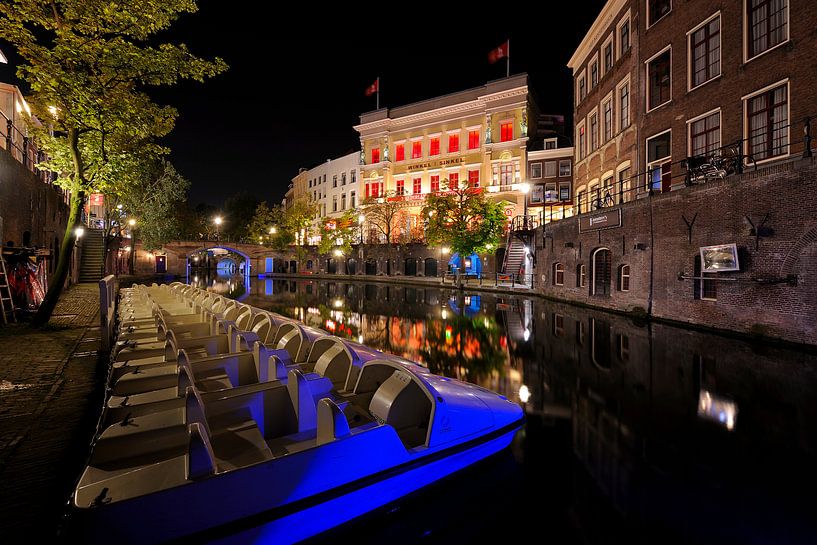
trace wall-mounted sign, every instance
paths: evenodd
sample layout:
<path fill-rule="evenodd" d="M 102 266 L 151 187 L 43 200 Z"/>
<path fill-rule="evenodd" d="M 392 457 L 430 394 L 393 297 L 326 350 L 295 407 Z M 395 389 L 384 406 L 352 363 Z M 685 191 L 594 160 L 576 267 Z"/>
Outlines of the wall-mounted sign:
<path fill-rule="evenodd" d="M 607 229 L 621 227 L 622 223 L 621 208 L 609 211 L 599 213 L 579 215 L 579 232 L 602 230 Z"/>
<path fill-rule="evenodd" d="M 445 159 L 435 161 L 431 161 L 419 163 L 411 164 L 406 168 L 410 171 L 422 170 L 428 168 L 444 167 L 454 165 L 459 165 L 464 163 L 465 159 L 462 157 L 455 158 Z"/>
<path fill-rule="evenodd" d="M 89 198 L 90 206 L 103 206 L 104 202 L 104 198 L 103 194 L 99 193 L 91 193 Z"/>
<path fill-rule="evenodd" d="M 737 249 L 735 243 L 721 245 L 709 246 L 700 248 L 701 263 L 703 272 L 720 272 L 739 271 L 739 265 Z"/>

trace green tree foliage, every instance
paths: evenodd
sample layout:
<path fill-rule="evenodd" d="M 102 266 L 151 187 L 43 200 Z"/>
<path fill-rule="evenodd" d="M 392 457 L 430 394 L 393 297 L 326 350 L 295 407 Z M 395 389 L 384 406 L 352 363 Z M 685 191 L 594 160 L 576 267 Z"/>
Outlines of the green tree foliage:
<path fill-rule="evenodd" d="M 426 239 L 431 244 L 444 244 L 450 246 L 453 252 L 457 252 L 464 256 L 477 252 L 485 252 L 489 245 L 496 246 L 500 241 L 507 223 L 501 204 L 489 200 L 481 190 L 469 187 L 460 187 L 455 189 L 449 189 L 446 193 L 429 195 L 422 213 L 427 222 Z"/>
<path fill-rule="evenodd" d="M 121 197 L 124 210 L 137 221 L 138 234 L 146 250 L 160 248 L 164 243 L 181 237 L 183 230 L 178 212 L 184 205 L 190 184 L 169 162 L 162 160 L 154 163 L 146 170 L 141 178 L 134 183 L 127 184 Z"/>
<path fill-rule="evenodd" d="M 28 83 L 32 92 L 30 102 L 34 114 L 50 126 L 34 131 L 40 145 L 51 159 L 42 166 L 58 172 L 57 183 L 71 192 L 68 224 L 49 289 L 33 323 L 44 324 L 51 315 L 64 285 L 75 240 L 74 232 L 86 194 L 92 191 L 105 192 L 114 179 L 117 160 L 130 153 L 160 153 L 165 151 L 152 141 L 172 131 L 177 113 L 172 107 L 155 103 L 145 90 L 150 86 L 171 85 L 186 79 L 202 80 L 222 72 L 227 66 L 219 59 L 208 61 L 196 57 L 183 45 L 163 42 L 160 35 L 182 14 L 196 12 L 196 0 L 4 0 L 0 5 L 0 26 L 5 40 L 12 44 L 25 62 L 18 69 L 18 75 Z"/>
<path fill-rule="evenodd" d="M 243 191 L 233 195 L 227 199 L 224 204 L 224 213 L 223 218 L 224 222 L 221 227 L 221 231 L 222 239 L 238 242 L 258 242 L 257 238 L 253 239 L 250 232 L 250 226 L 256 210 L 259 204 L 258 198 L 247 192 Z"/>
<path fill-rule="evenodd" d="M 275 249 L 281 250 L 285 249 L 294 242 L 295 238 L 293 233 L 285 227 L 285 211 L 281 205 L 268 206 L 266 202 L 261 202 L 256 209 L 249 226 L 249 233 L 253 241 L 259 241 Z"/>
<path fill-rule="evenodd" d="M 295 244 L 301 246 L 305 245 L 311 233 L 313 221 L 318 212 L 318 205 L 310 201 L 309 197 L 300 197 L 293 202 L 291 206 L 284 211 L 283 218 L 283 228 L 289 232 L 294 238 Z"/>
<path fill-rule="evenodd" d="M 322 223 L 321 236 L 321 240 L 318 246 L 319 253 L 325 255 L 336 250 L 340 250 L 345 255 L 349 255 L 352 251 L 352 243 L 359 239 L 359 227 L 357 221 L 358 215 L 354 209 L 346 211 L 342 216 L 335 218 L 325 218 Z"/>

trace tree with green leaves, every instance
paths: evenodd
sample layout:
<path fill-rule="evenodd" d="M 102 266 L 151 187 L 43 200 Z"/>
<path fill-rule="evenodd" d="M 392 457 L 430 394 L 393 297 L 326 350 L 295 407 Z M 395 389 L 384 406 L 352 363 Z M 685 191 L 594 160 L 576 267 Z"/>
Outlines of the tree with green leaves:
<path fill-rule="evenodd" d="M 285 215 L 285 211 L 281 205 L 276 205 L 268 206 L 266 202 L 261 202 L 257 207 L 249 225 L 249 232 L 252 240 L 261 242 L 275 249 L 283 250 L 293 243 L 295 239 L 294 234 L 284 227 L 285 223 L 284 219 Z"/>
<path fill-rule="evenodd" d="M 356 241 L 359 237 L 359 228 L 357 222 L 357 213 L 353 208 L 343 213 L 340 217 L 330 218 L 324 218 L 321 230 L 321 238 L 318 248 L 320 254 L 325 255 L 336 250 L 340 250 L 345 255 L 350 255 L 352 251 L 352 243 Z"/>
<path fill-rule="evenodd" d="M 310 197 L 304 196 L 294 200 L 291 206 L 284 211 L 283 218 L 283 228 L 290 232 L 294 236 L 296 245 L 300 246 L 304 246 L 309 238 L 311 233 L 313 221 L 318 212 L 318 205 L 311 201 Z"/>
<path fill-rule="evenodd" d="M 178 112 L 172 107 L 155 103 L 146 91 L 149 86 L 172 85 L 187 79 L 202 81 L 225 70 L 226 64 L 219 59 L 211 61 L 198 58 L 183 45 L 163 42 L 164 33 L 182 14 L 196 12 L 196 0 L 5 0 L 0 5 L 0 26 L 4 37 L 24 60 L 17 74 L 30 85 L 32 111 L 46 126 L 32 132 L 49 159 L 41 167 L 58 173 L 57 184 L 70 192 L 69 218 L 58 261 L 46 296 L 34 320 L 35 326 L 45 323 L 51 315 L 64 286 L 75 241 L 74 228 L 80 221 L 80 214 L 86 195 L 91 192 L 105 193 L 108 185 L 115 179 L 115 158 L 132 153 L 165 153 L 153 140 L 170 133 Z"/>
<path fill-rule="evenodd" d="M 180 238 L 182 234 L 182 228 L 177 211 L 184 206 L 190 184 L 167 160 L 155 161 L 145 172 L 142 178 L 126 186 L 121 198 L 124 211 L 136 221 L 144 249 L 151 250 L 159 248 L 166 242 Z"/>
<path fill-rule="evenodd" d="M 482 189 L 465 186 L 449 189 L 444 193 L 429 195 L 422 213 L 427 222 L 426 239 L 431 244 L 441 244 L 449 246 L 452 251 L 464 256 L 486 251 L 498 244 L 506 229 L 507 221 L 501 204 L 489 200 Z"/>

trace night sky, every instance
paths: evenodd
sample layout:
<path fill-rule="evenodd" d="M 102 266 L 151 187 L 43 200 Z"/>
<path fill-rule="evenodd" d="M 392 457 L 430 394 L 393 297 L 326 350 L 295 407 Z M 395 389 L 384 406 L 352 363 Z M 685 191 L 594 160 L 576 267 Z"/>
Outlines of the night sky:
<path fill-rule="evenodd" d="M 496 10 L 508 10 L 500 14 L 493 9 L 473 8 L 484 16 L 470 25 L 460 11 L 445 14 L 435 3 L 405 4 L 398 15 L 388 13 L 388 4 L 345 4 L 349 8 L 337 13 L 319 12 L 313 3 L 287 4 L 287 17 L 251 11 L 258 4 L 201 0 L 199 13 L 182 18 L 172 29 L 170 39 L 185 42 L 197 55 L 222 57 L 231 66 L 228 72 L 203 84 L 191 83 L 155 93 L 158 101 L 176 106 L 180 113 L 175 130 L 165 141 L 172 150 L 171 161 L 192 183 L 190 203 L 207 202 L 216 205 L 243 189 L 271 202 L 279 202 L 299 167 L 310 168 L 323 161 L 354 151 L 360 144 L 354 128 L 361 113 L 375 109 L 375 97 L 364 97 L 364 89 L 381 76 L 381 106 L 393 107 L 480 85 L 505 75 L 505 60 L 489 65 L 487 53 L 510 37 L 511 73 L 528 72 L 540 111 L 565 115 L 570 120 L 573 83 L 566 63 L 604 4 L 603 0 L 587 0 L 568 18 L 560 8 L 547 18 L 525 18 L 523 10 L 497 4 Z M 0 64 L 0 82 L 11 79 L 10 68 Z M 18 59 L 4 46 L 12 64 Z M 422 13 L 415 17 L 407 13 L 415 8 Z"/>

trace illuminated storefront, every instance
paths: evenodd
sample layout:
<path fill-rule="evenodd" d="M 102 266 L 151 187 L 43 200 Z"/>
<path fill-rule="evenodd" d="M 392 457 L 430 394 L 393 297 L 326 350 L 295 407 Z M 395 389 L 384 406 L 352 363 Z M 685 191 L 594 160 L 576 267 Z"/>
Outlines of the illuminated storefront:
<path fill-rule="evenodd" d="M 471 187 L 482 188 L 495 200 L 506 202 L 509 218 L 521 212 L 524 196 L 520 187 L 525 180 L 527 166 L 526 151 L 529 134 L 536 134 L 534 124 L 538 114 L 528 92 L 527 75 L 523 74 L 491 82 L 483 86 L 395 108 L 384 108 L 361 115 L 361 123 L 355 127 L 361 138 L 360 164 L 363 184 L 361 188 L 362 198 L 377 197 L 405 203 L 406 212 L 396 234 L 408 232 L 422 224 L 420 213 L 428 194 L 467 184 Z"/>

